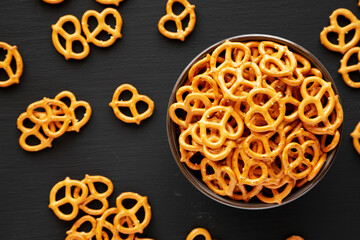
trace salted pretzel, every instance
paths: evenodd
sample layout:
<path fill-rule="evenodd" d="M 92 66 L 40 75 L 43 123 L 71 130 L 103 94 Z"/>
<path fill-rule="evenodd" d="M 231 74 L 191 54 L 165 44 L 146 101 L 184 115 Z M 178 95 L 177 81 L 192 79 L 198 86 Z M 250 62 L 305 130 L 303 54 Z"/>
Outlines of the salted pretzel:
<path fill-rule="evenodd" d="M 96 225 L 96 219 L 93 217 L 89 215 L 85 215 L 77 220 L 73 225 L 70 230 L 66 231 L 67 235 L 80 235 L 85 239 L 91 239 L 94 235 L 95 237 Z M 78 230 L 86 222 L 90 223 L 91 225 L 91 230 L 87 231 L 89 232 L 83 232 L 85 231 L 79 232 Z"/>
<path fill-rule="evenodd" d="M 75 234 L 71 234 L 66 237 L 65 240 L 86 240 L 86 238 L 82 236 L 82 235 L 78 233 L 73 233 Z"/>
<path fill-rule="evenodd" d="M 360 154 L 360 141 L 359 143 L 360 135 L 360 121 L 356 126 L 354 130 L 350 135 L 353 139 L 353 143 L 354 147 L 359 154 Z"/>
<path fill-rule="evenodd" d="M 39 151 L 52 146 L 53 137 L 49 137 L 45 135 L 40 132 L 42 125 L 40 124 L 32 123 L 35 125 L 31 128 L 24 126 L 24 121 L 27 119 L 31 121 L 29 118 L 28 114 L 25 112 L 20 115 L 17 120 L 17 126 L 18 128 L 22 133 L 19 139 L 19 143 L 22 148 L 27 151 L 34 152 Z M 29 145 L 27 142 L 27 138 L 31 136 L 35 136 L 40 142 L 36 145 Z M 50 126 L 52 132 L 56 130 L 54 126 Z"/>
<path fill-rule="evenodd" d="M 118 6 L 120 5 L 118 4 L 124 0 L 96 0 L 98 3 L 106 5 L 112 5 L 110 4 Z"/>
<path fill-rule="evenodd" d="M 114 225 L 120 233 L 127 234 L 142 233 L 144 229 L 149 223 L 151 219 L 151 209 L 148 203 L 147 197 L 144 197 L 136 193 L 128 192 L 123 192 L 116 200 L 116 205 L 120 212 L 115 216 L 114 221 Z M 123 201 L 127 199 L 131 199 L 136 201 L 135 205 L 129 209 L 125 208 L 123 205 Z M 144 219 L 140 222 L 136 215 L 136 214 L 142 207 L 145 213 Z M 122 219 L 128 217 L 132 221 L 132 225 L 125 226 L 121 221 Z"/>
<path fill-rule="evenodd" d="M 18 84 L 21 76 L 23 72 L 23 61 L 21 56 L 17 49 L 17 46 L 11 46 L 8 44 L 4 42 L 0 42 L 0 48 L 4 49 L 7 53 L 5 59 L 2 61 L 0 61 L 0 69 L 4 69 L 7 74 L 9 78 L 5 80 L 0 81 L 0 87 L 7 87 L 14 84 Z M 12 61 L 15 61 L 16 65 L 16 71 L 13 70 L 11 66 Z"/>
<path fill-rule="evenodd" d="M 313 67 L 311 62 L 300 54 L 293 52 L 285 45 L 269 41 L 233 42 L 227 40 L 218 46 L 209 54 L 193 63 L 182 86 L 177 89 L 174 102 L 169 108 L 169 117 L 177 126 L 180 161 L 193 171 L 199 171 L 205 184 L 216 194 L 238 201 L 249 201 L 256 196 L 262 203 L 279 204 L 296 188 L 300 188 L 316 177 L 327 161 L 327 157 L 339 144 L 343 114 L 339 96 L 335 95 L 332 84 L 325 80 L 321 71 Z"/>
<path fill-rule="evenodd" d="M 223 196 L 229 195 L 229 196 L 233 195 L 233 192 L 236 185 L 236 177 L 234 173 L 230 167 L 226 166 L 219 166 L 213 161 L 206 158 L 204 158 L 201 162 L 200 166 L 201 168 L 201 173 L 203 181 L 206 183 L 209 188 L 217 194 Z M 208 174 L 208 168 L 211 168 L 214 173 Z M 229 180 L 227 183 L 225 177 L 229 178 Z"/>
<path fill-rule="evenodd" d="M 210 233 L 205 229 L 203 228 L 196 228 L 192 230 L 188 235 L 186 239 L 187 240 L 193 240 L 195 239 L 199 236 L 203 236 L 205 240 L 212 240 Z"/>
<path fill-rule="evenodd" d="M 87 174 L 86 174 L 85 178 L 81 181 L 84 183 L 88 186 L 89 191 L 89 195 L 87 197 L 83 202 L 79 204 L 79 208 L 89 215 L 100 215 L 104 213 L 108 208 L 109 205 L 107 199 L 112 193 L 113 191 L 113 185 L 111 181 L 107 178 L 102 176 L 91 176 Z M 92 209 L 86 205 L 90 203 L 95 200 L 101 202 L 103 208 L 99 209 Z M 106 185 L 107 186 L 107 190 L 103 193 L 99 193 L 95 187 L 94 183 L 102 183 Z M 75 188 L 73 195 L 76 199 L 79 195 L 80 188 Z"/>
<path fill-rule="evenodd" d="M 44 98 L 44 99 L 33 103 L 29 105 L 26 112 L 28 116 L 31 121 L 37 124 L 41 124 L 44 132 L 48 137 L 56 138 L 59 137 L 65 133 L 70 123 L 69 119 L 71 114 L 69 108 L 63 102 L 48 98 Z M 39 118 L 34 112 L 38 108 L 44 109 L 46 113 L 46 118 Z M 52 131 L 49 125 L 54 122 L 61 122 L 61 127 L 56 131 Z M 59 108 L 63 113 L 62 115 L 56 115 L 53 111 L 53 107 Z"/>
<path fill-rule="evenodd" d="M 337 71 L 341 74 L 344 81 L 348 86 L 355 88 L 360 88 L 360 82 L 356 82 L 351 79 L 349 73 L 354 72 L 360 71 L 360 47 L 354 47 L 347 51 L 341 60 L 341 66 L 339 70 Z M 355 54 L 356 54 L 358 62 L 354 65 L 348 66 L 348 63 L 349 59 Z M 360 35 L 360 31 L 359 29 L 359 33 Z"/>
<path fill-rule="evenodd" d="M 167 14 L 163 16 L 160 20 L 158 24 L 158 28 L 161 34 L 168 38 L 173 39 L 178 39 L 182 41 L 184 41 L 186 36 L 188 36 L 193 30 L 195 26 L 196 20 L 195 10 L 195 6 L 190 4 L 187 0 L 168 0 L 166 7 L 166 12 Z M 175 2 L 177 2 L 183 5 L 185 9 L 184 8 L 183 12 L 178 15 L 175 14 L 172 9 Z M 165 28 L 165 23 L 169 21 L 174 21 L 176 25 L 177 29 L 177 32 L 173 32 L 169 31 Z M 189 21 L 188 26 L 184 29 L 183 30 L 182 20 L 184 20 L 189 14 Z"/>
<path fill-rule="evenodd" d="M 58 4 L 63 2 L 65 0 L 43 0 L 43 2 L 50 4 Z"/>
<path fill-rule="evenodd" d="M 63 181 L 59 182 L 51 189 L 49 199 L 49 208 L 51 208 L 57 217 L 61 219 L 66 221 L 70 221 L 74 219 L 77 215 L 79 211 L 79 206 L 86 198 L 88 194 L 88 189 L 86 185 L 80 181 L 69 179 L 71 178 L 67 177 Z M 64 205 L 69 203 L 72 207 L 72 212 L 68 214 L 64 213 L 60 211 L 59 207 Z M 78 187 L 81 189 L 81 193 L 77 198 L 73 197 L 71 189 L 73 187 Z M 56 197 L 57 193 L 60 189 L 65 187 L 65 197 L 61 199 L 57 200 Z"/>
<path fill-rule="evenodd" d="M 139 125 L 141 121 L 151 116 L 154 110 L 154 103 L 148 96 L 138 94 L 138 92 L 136 88 L 129 84 L 123 84 L 118 87 L 115 91 L 112 101 L 109 105 L 113 108 L 114 114 L 122 121 L 129 123 L 135 123 Z M 143 102 L 148 105 L 148 109 L 144 112 L 139 115 L 136 105 L 139 102 Z M 125 91 L 131 91 L 132 95 L 131 99 L 126 101 L 119 99 L 120 95 Z M 120 111 L 119 107 L 127 107 L 130 109 L 132 116 L 127 116 Z"/>
<path fill-rule="evenodd" d="M 67 15 L 60 18 L 56 24 L 52 25 L 53 30 L 52 35 L 53 44 L 57 51 L 64 56 L 66 60 L 71 59 L 75 59 L 79 60 L 84 58 L 88 56 L 90 49 L 88 44 L 86 40 L 81 34 L 81 25 L 79 21 L 75 16 L 71 15 Z M 72 23 L 75 28 L 75 32 L 71 34 L 67 32 L 63 29 L 63 25 L 68 22 Z M 73 50 L 73 44 L 76 40 L 81 43 L 83 47 L 83 51 L 79 53 L 75 53 Z M 65 49 L 61 44 L 59 39 L 59 35 L 66 40 Z"/>
<path fill-rule="evenodd" d="M 347 9 L 341 8 L 335 10 L 330 17 L 330 26 L 324 28 L 320 34 L 320 38 L 321 42 L 324 46 L 330 50 L 342 53 L 343 54 L 353 47 L 356 46 L 360 39 L 360 22 L 351 11 Z M 340 26 L 337 20 L 340 16 L 346 18 L 350 23 L 344 27 Z M 337 38 L 337 45 L 329 41 L 328 36 L 329 33 L 336 33 L 338 37 Z M 354 35 L 350 41 L 346 43 L 346 37 L 345 39 L 346 34 L 351 31 L 354 31 Z"/>
<path fill-rule="evenodd" d="M 86 41 L 89 43 L 92 43 L 99 47 L 107 47 L 113 44 L 117 39 L 122 37 L 121 33 L 122 23 L 122 19 L 120 13 L 116 9 L 112 8 L 106 8 L 100 13 L 94 10 L 89 10 L 84 13 L 81 23 L 83 31 L 86 37 Z M 97 19 L 98 24 L 94 30 L 90 31 L 88 22 L 90 17 L 93 17 Z M 115 24 L 115 28 L 113 28 L 105 22 L 106 16 L 112 15 L 115 19 L 116 23 Z M 105 41 L 95 38 L 103 31 L 104 31 L 111 35 L 109 39 Z"/>
<path fill-rule="evenodd" d="M 82 127 L 88 122 L 91 116 L 92 112 L 92 111 L 91 107 L 89 103 L 85 101 L 77 101 L 75 96 L 72 92 L 68 91 L 62 91 L 62 92 L 56 95 L 54 99 L 58 101 L 60 101 L 65 98 L 67 98 L 70 100 L 70 104 L 69 109 L 71 118 L 71 122 L 69 126 L 66 131 L 74 131 L 79 132 Z M 77 108 L 84 108 L 85 112 L 83 118 L 80 120 L 78 120 L 75 114 L 75 112 Z M 59 114 L 63 114 L 64 112 L 54 106 L 53 108 L 53 112 L 58 115 Z M 55 123 L 58 128 L 62 126 L 60 122 L 56 121 Z"/>

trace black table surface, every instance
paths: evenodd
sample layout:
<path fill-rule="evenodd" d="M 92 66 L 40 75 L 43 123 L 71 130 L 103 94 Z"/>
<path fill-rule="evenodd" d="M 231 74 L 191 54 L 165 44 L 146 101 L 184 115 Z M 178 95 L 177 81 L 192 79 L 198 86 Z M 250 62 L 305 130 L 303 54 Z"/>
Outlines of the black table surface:
<path fill-rule="evenodd" d="M 300 1 L 278 0 L 220 0 L 192 1 L 196 6 L 197 22 L 194 30 L 184 42 L 166 39 L 158 31 L 157 22 L 165 13 L 166 0 L 124 0 L 118 8 L 124 22 L 122 31 L 123 37 L 108 48 L 101 48 L 91 45 L 90 55 L 82 61 L 67 61 L 54 48 L 51 39 L 51 26 L 63 15 L 72 14 L 80 18 L 86 10 L 93 9 L 100 11 L 106 7 L 91 0 L 66 0 L 60 5 L 48 5 L 39 0 L 1 0 L 0 5 L 0 40 L 17 46 L 24 60 L 24 71 L 20 84 L 0 90 L 0 238 L 9 240 L 16 239 L 64 239 L 73 222 L 65 222 L 58 219 L 48 207 L 48 196 L 53 185 L 67 176 L 76 179 L 82 179 L 86 173 L 104 175 L 113 181 L 115 189 L 110 199 L 110 205 L 115 206 L 116 196 L 125 191 L 133 191 L 148 196 L 154 217 L 142 236 L 157 239 L 184 239 L 193 227 L 206 227 L 215 239 L 283 239 L 296 233 L 307 239 L 355 239 L 360 233 L 359 223 L 360 215 L 360 159 L 353 147 L 349 134 L 360 119 L 360 90 L 349 88 L 337 73 L 341 54 L 329 51 L 320 44 L 319 37 L 320 31 L 329 24 L 329 17 L 333 10 L 342 7 L 350 9 L 360 19 L 360 11 L 355 0 L 304 0 Z M 325 66 L 333 77 L 341 96 L 344 110 L 344 134 L 338 154 L 330 170 L 319 184 L 307 194 L 294 202 L 274 209 L 255 211 L 236 209 L 222 205 L 208 198 L 193 187 L 183 176 L 172 157 L 167 139 L 165 123 L 169 96 L 176 80 L 189 61 L 205 48 L 220 40 L 236 35 L 258 33 L 277 35 L 298 43 L 314 54 Z M 68 133 L 53 142 L 53 147 L 36 153 L 30 153 L 21 149 L 18 144 L 20 133 L 16 125 L 16 120 L 29 104 L 45 97 L 53 97 L 62 90 L 71 90 L 79 99 L 88 101 L 92 106 L 93 114 L 89 123 L 78 133 Z M 108 105 L 116 87 L 123 83 L 133 84 L 140 92 L 152 98 L 155 103 L 154 115 L 139 125 L 123 123 L 116 118 Z"/>

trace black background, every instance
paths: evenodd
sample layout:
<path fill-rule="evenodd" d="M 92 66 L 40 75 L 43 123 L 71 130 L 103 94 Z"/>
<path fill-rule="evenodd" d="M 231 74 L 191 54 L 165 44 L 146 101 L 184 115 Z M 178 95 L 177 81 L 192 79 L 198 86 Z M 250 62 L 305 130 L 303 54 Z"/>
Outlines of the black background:
<path fill-rule="evenodd" d="M 90 55 L 82 61 L 67 61 L 53 47 L 51 39 L 51 26 L 63 15 L 72 14 L 80 18 L 86 10 L 93 9 L 100 11 L 106 7 L 91 0 L 68 0 L 58 5 L 48 5 L 39 0 L 1 0 L 0 5 L 0 40 L 18 46 L 24 61 L 24 72 L 19 85 L 0 89 L 0 237 L 7 240 L 24 239 L 65 239 L 65 231 L 73 224 L 59 220 L 48 207 L 48 195 L 53 185 L 67 176 L 76 179 L 82 179 L 86 173 L 106 176 L 113 181 L 115 189 L 109 204 L 114 207 L 116 196 L 125 191 L 132 191 L 148 196 L 152 207 L 153 219 L 142 236 L 158 239 L 184 239 L 192 228 L 201 226 L 207 228 L 215 239 L 284 239 L 292 234 L 298 234 L 308 239 L 353 239 L 360 235 L 359 221 L 360 217 L 360 159 L 353 147 L 349 135 L 360 118 L 359 90 L 348 88 L 337 73 L 341 55 L 327 50 L 320 44 L 319 35 L 323 27 L 329 25 L 329 15 L 337 8 L 343 7 L 352 10 L 360 19 L 360 11 L 355 0 L 303 0 L 299 1 L 279 0 L 192 0 L 196 6 L 197 22 L 194 30 L 184 42 L 166 39 L 157 30 L 157 22 L 165 13 L 166 0 L 126 0 L 117 8 L 123 17 L 124 25 L 122 31 L 123 37 L 112 46 L 104 49 L 91 45 Z M 336 160 L 325 177 L 313 190 L 294 202 L 274 209 L 257 211 L 240 210 L 225 206 L 209 199 L 198 191 L 183 177 L 172 156 L 167 141 L 165 122 L 168 101 L 173 85 L 188 62 L 204 49 L 216 42 L 228 37 L 251 33 L 262 33 L 280 36 L 300 44 L 319 58 L 332 75 L 340 93 L 345 115 L 343 138 Z M 21 149 L 18 144 L 20 133 L 16 126 L 16 120 L 29 104 L 44 97 L 53 97 L 62 90 L 70 90 L 81 100 L 87 100 L 94 110 L 90 122 L 78 133 L 69 133 L 53 141 L 53 147 L 37 153 L 29 153 Z M 116 87 L 123 83 L 133 84 L 140 92 L 152 98 L 155 103 L 155 111 L 152 117 L 137 125 L 123 123 L 116 118 L 108 104 Z"/>

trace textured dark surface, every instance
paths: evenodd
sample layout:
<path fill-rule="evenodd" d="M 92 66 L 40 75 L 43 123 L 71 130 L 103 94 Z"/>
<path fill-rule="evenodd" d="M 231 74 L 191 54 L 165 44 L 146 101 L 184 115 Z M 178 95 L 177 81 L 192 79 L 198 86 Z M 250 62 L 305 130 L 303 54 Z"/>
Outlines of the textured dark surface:
<path fill-rule="evenodd" d="M 360 13 L 355 0 L 306 0 L 300 1 L 278 0 L 221 0 L 191 1 L 196 5 L 197 21 L 194 31 L 184 42 L 166 39 L 157 31 L 157 22 L 165 12 L 165 0 L 148 1 L 126 0 L 117 7 L 124 20 L 123 37 L 110 48 L 102 49 L 92 45 L 89 57 L 81 61 L 67 61 L 53 48 L 51 40 L 51 27 L 62 15 L 73 14 L 80 18 L 87 9 L 101 10 L 106 8 L 92 0 L 67 0 L 59 5 L 48 5 L 39 0 L 1 0 L 0 5 L 0 40 L 17 46 L 24 60 L 24 72 L 19 85 L 0 90 L 0 225 L 1 239 L 48 239 L 59 240 L 65 238 L 65 232 L 73 223 L 60 221 L 48 208 L 48 196 L 52 185 L 68 176 L 81 180 L 86 173 L 104 175 L 113 181 L 115 190 L 109 202 L 114 205 L 116 196 L 125 191 L 134 191 L 149 197 L 153 213 L 152 221 L 143 236 L 159 239 L 184 239 L 191 228 L 201 226 L 207 228 L 215 239 L 283 239 L 292 234 L 299 234 L 308 239 L 348 239 L 359 235 L 360 201 L 360 160 L 352 145 L 349 135 L 360 118 L 359 90 L 353 89 L 344 84 L 337 72 L 341 55 L 327 50 L 320 44 L 319 34 L 323 27 L 329 24 L 329 16 L 335 8 L 344 7 L 350 9 L 360 18 Z M 345 116 L 343 138 L 341 148 L 333 165 L 322 181 L 312 190 L 303 197 L 290 204 L 270 210 L 256 211 L 240 210 L 221 205 L 198 192 L 182 175 L 171 154 L 167 141 L 165 123 L 168 99 L 174 84 L 183 69 L 192 58 L 208 46 L 224 38 L 246 33 L 265 33 L 283 37 L 302 45 L 322 61 L 333 77 L 340 92 Z M 16 127 L 16 120 L 29 104 L 46 96 L 53 97 L 62 90 L 70 90 L 80 99 L 90 102 L 93 110 L 92 118 L 79 134 L 69 133 L 54 141 L 53 148 L 36 153 L 25 152 L 18 145 L 19 132 Z M 152 117 L 138 126 L 123 123 L 115 117 L 108 105 L 116 86 L 127 82 L 138 88 L 139 92 L 152 98 L 155 103 L 155 111 Z"/>

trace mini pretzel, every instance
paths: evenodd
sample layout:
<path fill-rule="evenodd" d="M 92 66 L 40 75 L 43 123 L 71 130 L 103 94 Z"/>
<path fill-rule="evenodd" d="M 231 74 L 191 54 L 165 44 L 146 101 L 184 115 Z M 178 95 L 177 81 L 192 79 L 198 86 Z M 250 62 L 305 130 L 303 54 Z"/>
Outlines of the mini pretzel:
<path fill-rule="evenodd" d="M 58 4 L 63 2 L 65 0 L 42 0 L 45 2 L 49 4 Z"/>
<path fill-rule="evenodd" d="M 118 6 L 120 5 L 118 4 L 124 0 L 95 0 L 99 3 L 101 4 L 110 5 L 112 4 Z"/>
<path fill-rule="evenodd" d="M 198 236 L 202 236 L 206 239 L 204 240 L 212 240 L 210 233 L 205 229 L 203 228 L 195 228 L 197 229 L 193 229 L 188 235 L 186 239 L 187 240 L 193 240 L 197 238 Z"/>
<path fill-rule="evenodd" d="M 115 216 L 114 220 L 114 224 L 119 232 L 125 234 L 142 233 L 144 229 L 149 223 L 151 219 L 151 210 L 146 197 L 141 196 L 138 194 L 130 192 L 124 192 L 116 199 L 116 203 L 118 210 L 119 208 L 119 213 Z M 132 208 L 128 209 L 123 206 L 123 201 L 126 199 L 133 199 L 137 202 Z M 140 208 L 143 208 L 145 212 L 144 218 L 142 222 L 139 221 L 136 215 Z M 122 218 L 123 219 L 127 217 L 130 218 L 133 224 L 126 226 L 121 223 Z"/>
<path fill-rule="evenodd" d="M 354 147 L 359 154 L 360 154 L 360 141 L 359 143 L 360 135 L 360 121 L 356 126 L 354 130 L 350 135 L 353 139 L 353 143 Z"/>
<path fill-rule="evenodd" d="M 90 239 L 94 236 L 95 236 L 96 225 L 96 221 L 95 218 L 89 215 L 85 215 L 77 220 L 73 225 L 70 230 L 69 229 L 66 233 L 69 235 L 73 235 L 75 234 L 80 235 L 84 238 L 86 239 Z M 92 228 L 87 232 L 79 232 L 78 230 L 85 222 L 89 222 L 91 224 Z"/>
<path fill-rule="evenodd" d="M 287 238 L 286 240 L 304 240 L 302 237 L 295 235 L 292 236 Z"/>
<path fill-rule="evenodd" d="M 84 14 L 81 22 L 83 31 L 86 36 L 86 41 L 90 43 L 90 42 L 94 44 L 99 47 L 107 47 L 113 44 L 117 39 L 122 37 L 121 33 L 122 23 L 122 19 L 120 13 L 116 9 L 110 8 L 106 8 L 100 13 L 94 10 L 89 10 L 86 12 Z M 96 17 L 98 24 L 92 32 L 90 31 L 88 21 L 90 17 Z M 108 15 L 112 15 L 115 19 L 116 23 L 115 28 L 113 28 L 104 21 Z M 108 40 L 104 41 L 95 38 L 103 31 L 107 32 L 111 36 Z"/>
<path fill-rule="evenodd" d="M 52 25 L 53 32 L 52 33 L 52 38 L 54 46 L 60 54 L 64 56 L 66 60 L 71 59 L 75 59 L 79 60 L 84 58 L 88 56 L 90 49 L 88 44 L 86 40 L 81 34 L 81 25 L 79 21 L 75 16 L 71 15 L 68 15 L 61 17 L 55 25 Z M 70 34 L 63 29 L 63 25 L 68 22 L 71 22 L 75 28 L 75 33 Z M 75 53 L 73 50 L 73 45 L 74 41 L 79 41 L 83 47 L 83 51 L 80 53 Z M 58 34 L 66 40 L 65 48 L 61 45 Z"/>
<path fill-rule="evenodd" d="M 352 12 L 344 8 L 340 8 L 335 10 L 330 17 L 330 26 L 324 28 L 321 33 L 320 36 L 321 43 L 330 50 L 342 53 L 343 54 L 353 47 L 359 42 L 360 38 L 360 21 L 354 16 Z M 336 44 L 334 44 L 329 41 L 327 35 L 331 32 L 336 33 L 338 36 L 337 41 L 339 42 Z M 337 20 L 339 16 L 342 16 L 351 22 L 349 24 L 343 27 L 340 26 Z M 345 43 L 345 38 L 346 34 L 354 29 L 355 32 L 353 38 L 349 42 Z"/>
<path fill-rule="evenodd" d="M 104 233 L 103 228 L 104 228 L 110 231 L 112 235 L 112 236 L 111 240 L 117 240 L 121 239 L 119 233 L 116 228 L 111 222 L 107 221 L 107 218 L 112 215 L 116 215 L 119 211 L 119 209 L 117 208 L 111 208 L 107 210 L 106 210 L 101 217 L 97 219 L 96 234 L 96 239 L 99 240 L 107 240 L 109 239 L 107 235 L 105 236 L 108 238 L 104 238 L 103 231 Z M 133 239 L 133 235 L 129 235 L 128 240 L 132 240 Z M 132 224 L 131 220 L 129 223 L 130 224 Z M 128 218 L 124 220 L 128 220 L 129 222 Z"/>
<path fill-rule="evenodd" d="M 360 82 L 355 82 L 350 78 L 349 73 L 353 72 L 360 71 L 360 47 L 353 47 L 348 51 L 346 52 L 341 61 L 341 66 L 339 70 L 337 71 L 341 74 L 344 81 L 348 86 L 355 88 L 360 88 Z M 354 53 L 355 54 L 357 55 L 358 63 L 354 65 L 348 66 L 348 62 L 351 57 Z M 360 31 L 359 29 L 359 33 L 360 35 Z"/>
<path fill-rule="evenodd" d="M 115 115 L 121 120 L 127 123 L 135 123 L 139 125 L 141 121 L 151 116 L 154 110 L 154 102 L 148 97 L 144 95 L 139 95 L 137 89 L 131 85 L 129 84 L 123 84 L 116 89 L 111 103 L 109 104 L 113 109 Z M 136 103 L 140 101 L 144 102 L 148 105 L 148 109 L 144 112 L 140 114 L 138 112 L 136 108 Z M 125 91 L 129 91 L 133 94 L 132 95 L 131 99 L 126 101 L 120 100 L 119 101 L 120 94 Z M 132 117 L 127 116 L 120 111 L 119 107 L 128 107 L 132 113 Z"/>
<path fill-rule="evenodd" d="M 24 126 L 23 122 L 27 119 L 31 121 L 27 113 L 23 113 L 18 117 L 17 122 L 18 129 L 22 132 L 22 134 L 19 139 L 19 143 L 22 148 L 27 151 L 35 152 L 52 146 L 51 144 L 54 138 L 52 137 L 44 136 L 41 132 L 40 134 L 40 129 L 42 125 L 34 123 L 34 125 L 32 128 L 28 128 Z M 26 141 L 29 136 L 34 136 L 41 142 L 37 145 L 33 146 L 29 145 Z M 55 127 L 51 127 L 51 131 L 55 131 Z"/>
<path fill-rule="evenodd" d="M 166 10 L 167 14 L 161 18 L 158 24 L 158 28 L 161 34 L 168 38 L 173 39 L 178 39 L 182 41 L 184 41 L 186 36 L 187 36 L 191 33 L 195 26 L 196 21 L 196 17 L 194 9 L 195 9 L 195 6 L 190 4 L 187 0 L 168 0 L 166 7 Z M 178 15 L 175 14 L 172 9 L 173 5 L 176 2 L 182 4 L 185 8 L 183 12 Z M 176 23 L 177 31 L 178 32 L 171 32 L 165 29 L 165 23 L 169 21 L 173 21 Z M 184 31 L 182 24 L 182 20 L 186 18 L 187 16 L 189 14 L 190 18 L 188 25 Z"/>
<path fill-rule="evenodd" d="M 60 101 L 64 98 L 69 98 L 70 102 L 70 106 L 69 107 L 71 119 L 71 124 L 67 129 L 67 131 L 74 131 L 79 132 L 81 127 L 83 127 L 89 120 L 91 116 L 92 112 L 92 111 L 91 107 L 89 103 L 84 101 L 77 101 L 75 95 L 72 93 L 68 91 L 64 91 L 60 93 L 53 99 Z M 80 120 L 77 119 L 75 113 L 76 109 L 78 108 L 81 107 L 85 108 L 85 110 L 84 117 Z M 53 110 L 56 114 L 63 114 L 63 111 L 60 110 L 54 107 Z M 60 127 L 62 126 L 60 122 L 55 122 L 58 128 L 62 128 Z"/>
<path fill-rule="evenodd" d="M 69 125 L 70 121 L 70 112 L 67 106 L 63 102 L 51 99 L 45 98 L 44 99 L 33 103 L 29 105 L 26 112 L 28 116 L 31 121 L 37 124 L 41 124 L 45 134 L 50 137 L 55 138 L 59 137 L 65 133 Z M 34 113 L 35 109 L 39 108 L 43 108 L 46 112 L 46 118 L 38 118 Z M 49 126 L 53 122 L 61 122 L 62 124 L 60 128 L 55 132 L 51 130 Z M 54 113 L 52 107 L 56 107 L 60 108 L 63 114 L 59 116 Z"/>
<path fill-rule="evenodd" d="M 71 234 L 66 237 L 65 240 L 86 240 L 86 238 L 82 236 L 82 235 L 78 233 L 73 233 L 75 234 Z"/>
<path fill-rule="evenodd" d="M 113 191 L 113 185 L 111 181 L 107 178 L 102 176 L 91 176 L 87 174 L 86 174 L 85 178 L 81 181 L 84 183 L 88 186 L 90 194 L 87 197 L 83 202 L 79 204 L 79 208 L 85 212 L 86 213 L 92 215 L 100 215 L 104 213 L 108 208 L 109 205 L 107 199 L 112 193 Z M 107 190 L 103 193 L 99 193 L 96 189 L 94 183 L 97 183 L 96 182 L 105 184 L 107 186 Z M 92 209 L 87 206 L 90 202 L 94 201 L 95 200 L 96 200 L 102 203 L 102 208 L 100 209 Z M 74 192 L 74 196 L 76 199 L 79 195 L 80 188 L 76 188 Z"/>
<path fill-rule="evenodd" d="M 18 84 L 21 76 L 23 72 L 23 63 L 22 58 L 17 49 L 17 46 L 11 46 L 8 44 L 4 42 L 0 42 L 0 48 L 4 49 L 7 53 L 5 59 L 2 61 L 0 61 L 0 69 L 4 69 L 6 72 L 9 78 L 8 79 L 4 81 L 0 81 L 0 87 L 7 87 L 14 84 Z M 14 60 L 16 63 L 16 69 L 15 74 L 11 66 L 11 62 Z"/>
<path fill-rule="evenodd" d="M 49 203 L 49 208 L 51 208 L 57 217 L 63 220 L 68 221 L 73 220 L 77 215 L 79 210 L 79 206 L 78 205 L 83 202 L 86 198 L 88 194 L 88 190 L 87 186 L 83 183 L 79 181 L 75 180 L 72 180 L 68 177 L 66 177 L 65 180 L 58 183 L 52 188 L 50 194 L 49 199 L 50 205 Z M 72 208 L 72 212 L 69 214 L 62 213 L 59 208 L 61 206 L 66 204 L 71 204 Z M 81 195 L 75 198 L 72 195 L 71 188 L 74 187 L 79 187 L 81 190 Z M 56 199 L 56 195 L 59 190 L 64 187 L 65 187 L 65 197 L 61 199 L 57 200 Z"/>

